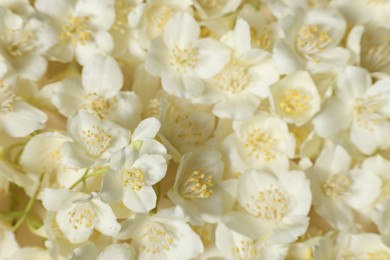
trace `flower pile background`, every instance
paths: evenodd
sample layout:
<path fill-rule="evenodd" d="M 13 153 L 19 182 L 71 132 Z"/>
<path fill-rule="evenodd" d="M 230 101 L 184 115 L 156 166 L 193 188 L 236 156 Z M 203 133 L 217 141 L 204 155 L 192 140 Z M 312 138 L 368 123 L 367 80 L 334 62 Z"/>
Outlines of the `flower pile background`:
<path fill-rule="evenodd" d="M 324 259 L 390 260 L 390 0 L 145 0 L 0 0 L 0 259 L 246 259 Z"/>

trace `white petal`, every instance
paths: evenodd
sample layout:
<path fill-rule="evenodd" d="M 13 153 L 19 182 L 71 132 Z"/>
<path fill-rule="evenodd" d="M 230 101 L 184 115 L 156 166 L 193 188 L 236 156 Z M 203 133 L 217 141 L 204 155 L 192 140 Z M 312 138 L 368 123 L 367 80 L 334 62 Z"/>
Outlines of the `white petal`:
<path fill-rule="evenodd" d="M 51 211 L 55 211 L 64 210 L 70 207 L 74 201 L 82 199 L 85 199 L 89 197 L 89 195 L 77 192 L 73 192 L 68 190 L 62 189 L 51 189 L 47 188 L 42 191 L 42 201 L 43 205 L 47 210 Z"/>
<path fill-rule="evenodd" d="M 304 67 L 304 63 L 284 41 L 280 40 L 275 43 L 273 52 L 274 52 L 273 58 L 273 62 L 276 68 L 280 74 L 288 74 L 303 68 Z"/>
<path fill-rule="evenodd" d="M 200 28 L 196 21 L 190 14 L 186 13 L 177 13 L 169 20 L 165 26 L 164 40 L 167 45 L 169 49 L 173 49 L 174 47 L 185 48 L 191 45 L 199 38 L 200 32 Z"/>
<path fill-rule="evenodd" d="M 230 58 L 230 50 L 219 42 L 215 40 L 211 39 L 200 39 L 195 45 L 195 50 L 197 54 L 197 63 L 195 69 L 198 76 L 204 79 L 207 79 L 212 77 L 222 70 L 225 65 L 229 62 Z"/>
<path fill-rule="evenodd" d="M 61 114 L 67 117 L 71 116 L 79 110 L 83 101 L 82 97 L 84 93 L 81 83 L 80 77 L 70 77 L 61 82 L 54 83 L 53 89 L 52 102 L 57 108 Z"/>
<path fill-rule="evenodd" d="M 170 66 L 169 62 L 170 58 L 170 54 L 168 49 L 165 43 L 162 38 L 157 38 L 151 41 L 151 45 L 149 49 L 149 51 L 145 59 L 145 63 L 144 65 L 146 70 L 153 75 L 158 76 L 165 76 L 169 75 L 170 71 Z"/>
<path fill-rule="evenodd" d="M 109 172 L 105 173 L 105 174 L 102 186 L 100 193 L 102 201 L 109 204 L 120 201 L 122 199 L 123 195 L 123 186 L 122 186 L 119 174 L 111 170 Z"/>
<path fill-rule="evenodd" d="M 125 244 L 112 244 L 108 246 L 104 249 L 104 250 L 100 252 L 96 259 L 97 260 L 113 260 L 111 259 L 120 260 L 135 260 L 135 250 L 131 247 Z"/>
<path fill-rule="evenodd" d="M 146 213 L 148 212 L 156 206 L 157 197 L 152 187 L 149 186 L 145 186 L 138 191 L 134 191 L 130 189 L 126 189 L 124 192 L 123 198 L 123 202 L 126 206 L 126 207 L 135 212 L 142 213 Z"/>
<path fill-rule="evenodd" d="M 119 223 L 117 222 L 116 217 L 113 212 L 111 208 L 108 204 L 104 203 L 99 199 L 93 199 L 91 203 L 92 204 L 92 208 L 94 211 L 96 215 L 96 221 L 95 225 L 96 229 L 100 231 L 103 234 L 107 236 L 112 236 L 116 235 L 120 231 L 121 227 Z"/>
<path fill-rule="evenodd" d="M 93 165 L 95 161 L 94 158 L 87 156 L 87 154 L 84 147 L 81 146 L 77 144 L 68 142 L 68 143 L 63 144 L 62 148 L 61 149 L 61 164 L 64 166 L 68 168 L 75 168 L 73 169 L 85 168 L 89 167 Z"/>
<path fill-rule="evenodd" d="M 248 23 L 244 20 L 240 18 L 240 19 L 237 20 L 234 30 L 234 48 L 237 53 L 238 56 L 242 55 L 242 54 L 251 49 L 251 40 L 250 29 Z"/>
<path fill-rule="evenodd" d="M 115 98 L 115 102 L 111 105 L 109 110 L 106 115 L 106 118 L 128 129 L 134 128 L 140 120 L 141 108 L 142 108 L 140 100 L 133 92 L 120 92 Z"/>
<path fill-rule="evenodd" d="M 87 62 L 84 67 L 82 74 L 82 81 L 84 88 L 87 93 L 96 93 L 104 97 L 109 97 L 118 92 L 122 88 L 123 82 L 123 75 L 119 66 L 115 59 L 109 56 L 101 55 L 96 55 Z"/>
<path fill-rule="evenodd" d="M 15 58 L 15 56 L 12 61 L 12 66 L 14 69 L 22 78 L 27 79 L 32 81 L 36 81 L 40 80 L 45 73 L 47 69 L 47 60 L 41 56 L 35 55 L 29 55 L 28 57 L 24 56 L 19 57 Z"/>
<path fill-rule="evenodd" d="M 23 137 L 28 135 L 34 131 L 40 129 L 44 128 L 48 117 L 46 114 L 34 107 L 28 104 L 23 101 L 19 100 L 14 103 L 14 110 L 4 114 L 0 115 L 0 127 L 4 129 L 10 136 L 17 137 Z"/>
<path fill-rule="evenodd" d="M 132 141 L 142 140 L 146 138 L 154 138 L 157 134 L 161 126 L 161 124 L 159 120 L 153 117 L 148 117 L 150 118 L 145 119 L 139 123 L 139 124 L 134 131 L 132 135 Z"/>
<path fill-rule="evenodd" d="M 367 89 L 371 86 L 372 81 L 370 75 L 368 71 L 364 69 L 359 67 L 347 66 L 344 71 L 339 74 L 337 78 L 337 86 L 338 88 L 337 95 L 342 101 L 346 102 L 356 97 L 362 97 Z"/>
<path fill-rule="evenodd" d="M 167 169 L 167 164 L 165 158 L 161 155 L 146 155 L 148 154 L 141 156 L 140 158 L 135 161 L 133 166 L 140 170 L 144 176 L 145 181 L 147 185 L 153 185 L 159 181 L 165 176 Z"/>
<path fill-rule="evenodd" d="M 234 120 L 245 120 L 250 118 L 254 113 L 256 109 L 260 103 L 260 99 L 256 97 L 250 93 L 243 93 L 237 96 L 227 97 L 216 104 L 213 109 L 213 113 L 220 118 L 230 118 Z"/>

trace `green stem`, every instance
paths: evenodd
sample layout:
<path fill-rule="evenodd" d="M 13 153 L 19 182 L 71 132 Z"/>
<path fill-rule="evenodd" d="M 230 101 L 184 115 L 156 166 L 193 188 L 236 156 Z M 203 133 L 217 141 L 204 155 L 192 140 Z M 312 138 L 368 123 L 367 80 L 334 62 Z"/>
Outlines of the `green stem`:
<path fill-rule="evenodd" d="M 87 168 L 82 177 L 80 178 L 74 183 L 73 184 L 69 189 L 70 190 L 74 189 L 77 185 L 84 181 L 84 180 L 88 173 L 90 169 L 91 168 Z"/>
<path fill-rule="evenodd" d="M 42 181 L 44 174 L 42 174 L 39 180 L 38 186 L 37 187 L 33 195 L 30 199 L 24 211 L 22 216 L 18 221 L 13 228 L 14 233 L 22 224 L 27 217 L 32 208 L 37 197 L 40 191 L 42 185 Z"/>

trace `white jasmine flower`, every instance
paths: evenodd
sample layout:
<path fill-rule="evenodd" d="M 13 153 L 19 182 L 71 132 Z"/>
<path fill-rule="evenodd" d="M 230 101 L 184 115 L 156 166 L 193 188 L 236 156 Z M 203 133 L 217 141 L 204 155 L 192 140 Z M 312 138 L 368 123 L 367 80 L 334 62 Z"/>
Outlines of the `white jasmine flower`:
<path fill-rule="evenodd" d="M 238 195 L 237 199 L 242 211 L 234 211 L 225 215 L 222 220 L 226 226 L 234 231 L 252 238 L 263 240 L 266 244 L 280 244 L 293 242 L 299 236 L 305 233 L 309 223 L 308 213 L 311 205 L 311 199 L 310 184 L 304 173 L 299 171 L 279 172 L 277 175 L 252 169 L 243 173 L 239 180 L 238 189 Z"/>
<path fill-rule="evenodd" d="M 321 99 L 318 93 L 317 88 L 310 76 L 310 74 L 305 71 L 298 71 L 287 76 L 273 85 L 271 87 L 271 92 L 270 99 L 272 108 L 276 114 L 289 123 L 293 123 L 299 125 L 306 123 L 309 120 L 320 110 Z"/>
<path fill-rule="evenodd" d="M 337 239 L 337 254 L 336 259 L 343 259 L 347 258 L 354 259 L 386 259 L 390 257 L 390 248 L 382 242 L 381 236 L 373 233 L 363 233 L 357 234 L 345 233 L 341 233 Z"/>
<path fill-rule="evenodd" d="M 113 24 L 115 17 L 114 6 L 114 0 L 104 0 L 100 1 L 88 0 L 78 0 L 74 1 L 58 0 L 38 0 L 34 2 L 37 10 L 48 15 L 52 18 L 52 24 L 56 27 L 57 33 L 58 44 L 49 51 L 52 58 L 63 62 L 70 62 L 74 56 L 80 64 L 84 64 L 89 58 L 98 53 L 110 53 L 113 48 L 113 41 L 111 35 L 107 32 Z"/>
<path fill-rule="evenodd" d="M 364 154 L 371 154 L 378 149 L 386 149 L 390 147 L 390 139 L 387 134 L 390 130 L 390 123 L 388 119 L 390 115 L 390 92 L 388 86 L 390 80 L 382 80 L 375 82 L 372 86 L 372 81 L 368 72 L 361 68 L 348 66 L 337 78 L 337 86 L 335 96 L 329 99 L 325 104 L 321 112 L 314 118 L 313 123 L 318 134 L 323 137 L 330 137 L 339 132 L 350 128 L 350 138 L 352 143 Z"/>
<path fill-rule="evenodd" d="M 0 36 L 0 53 L 1 59 L 5 59 L 10 73 L 25 79 L 36 81 L 40 79 L 46 71 L 47 65 L 47 61 L 43 56 L 51 47 L 55 45 L 57 41 L 54 30 L 51 27 L 48 22 L 41 17 L 37 16 L 32 16 L 27 19 L 21 16 L 17 15 L 2 7 L 0 7 Z M 0 75 L 3 70 L 0 64 Z"/>
<path fill-rule="evenodd" d="M 169 143 L 178 154 L 182 153 L 189 152 L 208 141 L 211 137 L 216 126 L 215 117 L 210 112 L 207 106 L 196 105 L 177 98 L 168 97 L 163 99 L 160 105 L 160 121 L 162 122 L 161 135 L 169 141 Z M 162 142 L 167 146 L 166 142 Z"/>
<path fill-rule="evenodd" d="M 165 91 L 176 96 L 184 98 L 192 98 L 197 97 L 204 91 L 204 83 L 202 79 L 210 78 L 217 74 L 229 60 L 229 53 L 227 48 L 217 41 L 212 39 L 199 39 L 200 35 L 200 27 L 194 18 L 189 13 L 178 13 L 171 18 L 167 23 L 163 37 L 160 37 L 152 41 L 150 48 L 145 61 L 145 68 L 152 74 L 162 78 L 162 86 Z"/>
<path fill-rule="evenodd" d="M 128 16 L 128 21 L 130 26 L 135 29 L 138 33 L 140 38 L 140 42 L 143 47 L 149 47 L 150 41 L 157 37 L 161 36 L 165 30 L 165 26 L 170 19 L 175 14 L 179 12 L 183 12 L 190 11 L 192 1 L 188 0 L 148 0 L 144 2 L 146 3 L 141 3 L 131 10 Z"/>
<path fill-rule="evenodd" d="M 47 210 L 56 212 L 56 221 L 63 235 L 72 243 L 81 243 L 87 241 L 95 228 L 106 236 L 114 236 L 120 231 L 120 225 L 116 220 L 116 218 L 111 208 L 108 204 L 103 203 L 97 195 L 93 194 L 91 195 L 78 192 L 74 192 L 67 190 L 45 189 L 42 194 L 42 203 Z"/>
<path fill-rule="evenodd" d="M 252 49 L 250 31 L 248 23 L 242 19 L 238 19 L 235 26 L 234 31 L 228 33 L 224 38 L 227 45 L 232 48 L 233 56 L 228 64 L 212 79 L 207 81 L 206 88 L 203 95 L 199 98 L 199 102 L 214 103 L 213 113 L 221 118 L 231 118 L 235 120 L 245 120 L 252 116 L 260 102 L 260 100 L 268 97 L 268 89 L 270 85 L 278 80 L 279 76 L 275 69 L 272 66 L 269 53 L 263 51 L 259 49 Z"/>
<path fill-rule="evenodd" d="M 223 224 L 218 224 L 216 231 L 216 246 L 222 253 L 225 257 L 225 259 L 233 260 L 246 259 L 250 260 L 261 259 L 270 259 L 281 260 L 285 259 L 286 254 L 288 249 L 287 245 L 267 245 L 261 240 L 257 239 L 253 239 L 247 236 L 240 234 L 229 229 Z"/>
<path fill-rule="evenodd" d="M 7 80 L 2 81 L 0 78 L 0 131 L 3 130 L 9 135 L 15 137 L 22 137 L 26 136 L 30 134 L 36 130 L 44 128 L 47 120 L 47 115 L 41 111 L 25 102 L 16 94 L 16 91 L 12 83 Z"/>
<path fill-rule="evenodd" d="M 288 253 L 286 259 L 290 260 L 307 259 L 316 259 L 323 260 L 332 259 L 336 259 L 336 252 L 335 247 L 332 240 L 326 236 L 317 236 L 301 242 L 296 242 L 290 245 Z"/>
<path fill-rule="evenodd" d="M 85 65 L 82 72 L 81 80 L 77 77 L 68 77 L 63 81 L 47 86 L 53 88 L 52 102 L 64 116 L 69 117 L 76 113 L 78 110 L 83 109 L 93 114 L 100 119 L 107 119 L 128 128 L 135 127 L 140 118 L 141 108 L 140 100 L 133 92 L 125 91 L 120 91 L 123 85 L 123 76 L 119 66 L 115 59 L 109 56 L 99 55 L 94 55 Z"/>
<path fill-rule="evenodd" d="M 203 252 L 203 247 L 202 242 L 198 235 L 182 220 L 169 216 L 164 216 L 158 214 L 153 216 L 137 215 L 132 219 L 129 219 L 122 223 L 122 229 L 118 239 L 132 239 L 131 245 L 137 250 L 137 259 L 143 260 L 148 259 L 191 259 L 195 258 Z"/>
<path fill-rule="evenodd" d="M 81 110 L 68 120 L 67 131 L 74 142 L 68 142 L 62 145 L 61 152 L 61 164 L 68 168 L 88 168 L 86 167 L 101 165 L 108 162 L 113 152 L 117 151 L 126 146 L 129 140 L 128 132 L 124 129 L 118 126 L 109 121 L 101 121 L 93 115 L 83 110 Z"/>
<path fill-rule="evenodd" d="M 239 0 L 196 0 L 192 2 L 194 6 L 198 12 L 200 17 L 204 19 L 210 19 L 220 17 L 235 11 L 241 3 L 243 1 Z"/>
<path fill-rule="evenodd" d="M 229 172 L 233 174 L 241 173 L 248 168 L 267 169 L 272 169 L 276 171 L 288 169 L 288 158 L 294 157 L 295 147 L 295 140 L 293 135 L 289 133 L 286 123 L 277 117 L 272 116 L 266 113 L 262 112 L 245 121 L 237 121 L 233 123 L 234 132 L 225 138 L 222 145 L 226 157 Z"/>
<path fill-rule="evenodd" d="M 339 70 L 346 64 L 350 56 L 349 52 L 342 47 L 338 47 L 346 31 L 346 22 L 343 16 L 334 9 L 326 8 L 322 9 L 312 9 L 304 13 L 296 9 L 294 15 L 290 15 L 280 20 L 280 25 L 284 33 L 285 38 L 276 42 L 274 49 L 274 61 L 275 65 L 282 74 L 286 74 L 301 69 L 306 68 L 312 72 L 321 72 Z"/>
<path fill-rule="evenodd" d="M 321 153 L 311 169 L 307 170 L 307 175 L 311 182 L 311 190 L 313 194 L 313 204 L 317 213 L 321 216 L 333 227 L 340 230 L 345 230 L 349 228 L 353 225 L 353 209 L 363 209 L 371 204 L 376 200 L 380 193 L 381 180 L 376 175 L 364 172 L 359 169 L 350 169 L 351 163 L 351 157 L 343 147 L 339 146 L 325 148 Z"/>
<path fill-rule="evenodd" d="M 129 146 L 113 154 L 110 163 L 111 171 L 106 173 L 101 193 L 103 200 L 110 203 L 118 201 L 122 201 L 127 208 L 135 212 L 146 213 L 156 206 L 157 196 L 152 186 L 161 180 L 165 176 L 167 169 L 167 163 L 165 158 L 166 150 L 159 142 L 154 139 L 160 127 L 159 121 L 154 118 L 149 118 L 142 121 L 133 133 L 131 142 Z"/>
<path fill-rule="evenodd" d="M 271 11 L 273 15 L 280 19 L 288 15 L 294 14 L 294 11 L 299 8 L 303 9 L 306 8 L 306 1 L 304 0 L 288 1 L 290 0 L 265 0 L 264 2 Z"/>
<path fill-rule="evenodd" d="M 189 216 L 191 223 L 195 224 L 199 224 L 204 221 L 213 223 L 217 222 L 222 215 L 233 206 L 233 200 L 235 197 L 236 184 L 235 180 L 222 180 L 223 171 L 224 167 L 220 153 L 214 150 L 199 150 L 192 153 L 186 154 L 182 157 L 179 165 L 174 186 L 168 193 L 169 198 L 182 209 L 185 214 Z"/>

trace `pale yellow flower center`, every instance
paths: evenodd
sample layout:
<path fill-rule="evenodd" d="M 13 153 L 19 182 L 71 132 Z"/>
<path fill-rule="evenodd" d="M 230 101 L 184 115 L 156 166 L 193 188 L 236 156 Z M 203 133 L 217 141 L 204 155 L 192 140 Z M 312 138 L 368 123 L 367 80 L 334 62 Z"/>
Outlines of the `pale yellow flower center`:
<path fill-rule="evenodd" d="M 101 155 L 109 147 L 112 136 L 105 131 L 104 129 L 99 126 L 92 126 L 92 128 L 87 130 L 83 130 L 82 133 L 82 138 L 87 148 L 87 151 L 90 156 L 97 157 Z"/>
<path fill-rule="evenodd" d="M 198 59 L 195 53 L 195 50 L 191 47 L 187 47 L 189 48 L 182 49 L 176 46 L 171 51 L 169 63 L 177 73 L 184 74 L 185 74 L 189 71 L 192 71 L 198 63 Z"/>
<path fill-rule="evenodd" d="M 69 212 L 68 213 L 68 221 L 71 225 L 73 229 L 77 230 L 78 229 L 82 226 L 85 228 L 91 228 L 94 224 L 94 222 L 96 215 L 89 207 L 77 207 L 77 208 Z"/>
<path fill-rule="evenodd" d="M 29 30 L 23 31 L 24 30 L 14 29 L 7 29 L 9 30 L 5 30 L 5 34 L 1 36 L 6 45 L 8 53 L 13 56 L 21 56 L 29 52 L 34 50 L 36 47 L 35 43 L 36 37 L 35 33 L 33 31 Z"/>
<path fill-rule="evenodd" d="M 16 100 L 16 95 L 11 87 L 7 86 L 0 80 L 0 114 L 5 114 L 13 110 L 14 108 L 14 104 Z"/>
<path fill-rule="evenodd" d="M 317 25 L 304 25 L 299 29 L 297 36 L 297 48 L 303 53 L 308 55 L 316 53 L 322 51 L 327 48 L 332 41 L 333 40 L 329 32 L 323 29 Z"/>
<path fill-rule="evenodd" d="M 81 106 L 81 108 L 93 114 L 101 119 L 104 119 L 107 113 L 110 108 L 112 103 L 116 102 L 116 97 L 113 97 L 109 99 L 106 99 L 97 94 L 98 93 L 92 92 L 94 93 L 90 93 L 83 95 L 83 103 Z"/>
<path fill-rule="evenodd" d="M 241 240 L 239 245 L 235 247 L 232 248 L 232 255 L 235 260 L 247 260 L 262 259 L 262 255 L 260 250 L 256 247 L 256 245 L 255 241 L 247 240 Z"/>
<path fill-rule="evenodd" d="M 325 182 L 322 184 L 322 188 L 325 195 L 333 199 L 335 199 L 344 194 L 348 191 L 350 186 L 351 186 L 351 182 L 350 177 L 344 174 L 332 174 L 334 175 L 329 175 Z"/>
<path fill-rule="evenodd" d="M 251 38 L 252 42 L 255 46 L 260 48 L 263 49 L 268 49 L 271 45 L 272 41 L 271 36 L 271 31 L 265 27 L 261 33 L 258 33 L 254 28 L 250 28 Z"/>
<path fill-rule="evenodd" d="M 67 24 L 62 27 L 62 30 L 60 34 L 60 40 L 64 42 L 64 43 L 68 42 L 72 43 L 73 46 L 81 45 L 85 45 L 92 38 L 92 34 L 89 27 L 88 28 L 88 23 L 90 18 L 88 16 L 76 17 L 69 16 L 67 22 Z"/>
<path fill-rule="evenodd" d="M 243 91 L 246 87 L 250 81 L 250 77 L 245 66 L 239 65 L 236 61 L 232 61 L 231 63 L 226 66 L 220 73 L 216 75 L 215 80 L 215 84 L 222 90 L 228 93 L 235 95 Z"/>
<path fill-rule="evenodd" d="M 206 9 L 218 9 L 218 10 L 222 8 L 224 4 L 223 1 L 219 0 L 200 0 L 198 1 L 201 6 Z"/>
<path fill-rule="evenodd" d="M 167 5 L 158 5 L 156 4 L 153 8 L 152 6 L 148 16 L 149 20 L 153 22 L 156 27 L 158 32 L 161 32 L 164 28 L 166 24 L 173 15 L 175 11 Z"/>
<path fill-rule="evenodd" d="M 260 191 L 256 194 L 251 196 L 250 203 L 245 204 L 244 207 L 247 211 L 254 215 L 263 219 L 264 220 L 274 223 L 280 222 L 287 212 L 288 208 L 288 203 L 283 193 L 279 189 L 274 187 L 271 185 L 268 189 L 264 191 Z"/>
<path fill-rule="evenodd" d="M 262 157 L 265 161 L 269 161 L 274 159 L 275 158 L 275 154 L 273 150 L 274 146 L 275 146 L 276 140 L 271 136 L 260 128 L 256 128 L 249 132 L 249 133 L 246 138 L 244 146 L 248 152 L 248 156 L 253 157 L 259 158 Z"/>
<path fill-rule="evenodd" d="M 378 124 L 381 121 L 386 119 L 379 111 L 382 107 L 382 102 L 378 99 L 380 99 L 380 96 L 368 96 L 370 97 L 362 98 L 355 98 L 354 111 L 354 115 L 356 119 L 358 126 L 363 127 L 369 130 L 373 130 L 372 125 Z"/>
<path fill-rule="evenodd" d="M 196 198 L 199 199 L 203 199 L 211 197 L 213 194 L 213 187 L 214 185 L 212 176 L 210 176 L 206 175 L 203 171 L 199 170 L 196 170 L 191 173 L 189 177 L 184 184 L 181 192 L 183 197 L 188 199 L 192 199 Z"/>
<path fill-rule="evenodd" d="M 204 246 L 204 248 L 206 248 L 212 245 L 213 245 L 214 239 L 213 234 L 214 236 L 215 230 L 216 229 L 212 227 L 214 226 L 210 224 L 203 224 L 205 225 L 197 226 L 192 226 L 192 229 L 198 234 L 201 239 Z"/>
<path fill-rule="evenodd" d="M 283 98 L 280 102 L 279 105 L 282 110 L 289 115 L 293 116 L 297 116 L 308 110 L 310 107 L 311 96 L 309 94 L 302 90 L 296 89 L 288 89 L 288 90 L 284 92 L 284 94 Z"/>
<path fill-rule="evenodd" d="M 136 191 L 140 191 L 145 185 L 144 175 L 143 175 L 142 171 L 137 168 L 133 167 L 131 167 L 128 171 L 127 169 L 122 172 L 121 181 L 122 179 L 122 185 L 125 187 L 129 187 L 133 190 Z"/>
<path fill-rule="evenodd" d="M 162 224 L 156 223 L 151 223 L 148 228 L 145 234 L 140 238 L 142 244 L 143 245 L 139 247 L 139 251 L 142 252 L 149 254 L 158 254 L 162 252 L 163 251 L 169 251 L 174 241 L 174 237 L 166 231 Z"/>
<path fill-rule="evenodd" d="M 362 51 L 362 57 L 361 62 L 362 66 L 370 70 L 371 71 L 377 71 L 386 66 L 389 65 L 390 61 L 390 45 L 389 43 L 385 43 L 385 44 L 369 46 L 363 46 Z"/>

